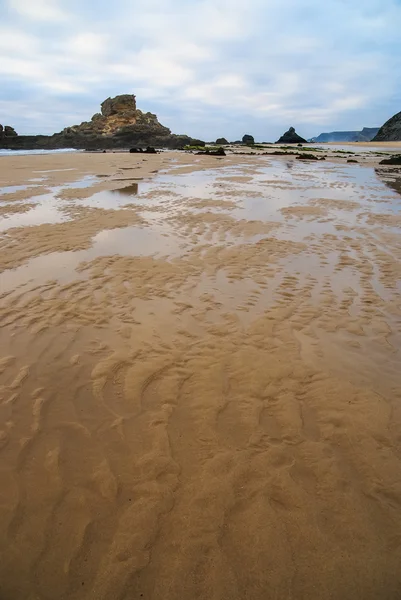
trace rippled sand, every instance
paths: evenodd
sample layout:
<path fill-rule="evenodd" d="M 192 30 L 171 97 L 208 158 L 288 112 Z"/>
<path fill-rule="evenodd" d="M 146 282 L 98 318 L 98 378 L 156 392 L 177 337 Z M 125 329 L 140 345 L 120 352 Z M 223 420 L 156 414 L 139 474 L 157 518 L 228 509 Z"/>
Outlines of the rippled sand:
<path fill-rule="evenodd" d="M 83 154 L 0 158 L 0 553 L 0 598 L 18 600 L 90 599 L 97 600 L 246 600 L 394 600 L 401 597 L 401 190 L 398 170 L 378 168 L 374 158 L 362 158 L 360 165 L 348 165 L 342 157 L 311 164 L 290 157 L 228 156 L 224 159 L 169 153 L 147 157 L 125 154 Z"/>

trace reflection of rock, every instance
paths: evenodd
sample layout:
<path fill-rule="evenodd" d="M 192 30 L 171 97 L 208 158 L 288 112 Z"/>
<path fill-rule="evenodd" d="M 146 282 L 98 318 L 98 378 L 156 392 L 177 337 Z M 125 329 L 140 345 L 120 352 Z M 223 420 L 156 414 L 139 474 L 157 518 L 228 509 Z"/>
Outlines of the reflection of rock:
<path fill-rule="evenodd" d="M 300 160 L 313 160 L 311 161 L 325 160 L 325 157 L 319 157 L 313 154 L 305 153 L 303 154 L 299 154 L 296 158 Z"/>
<path fill-rule="evenodd" d="M 5 129 L 1 137 L 1 146 L 13 149 L 58 148 L 79 148 L 89 149 L 128 148 L 134 146 L 145 146 L 176 148 L 181 148 L 187 145 L 204 145 L 204 142 L 182 135 L 178 136 L 171 133 L 170 129 L 160 124 L 156 115 L 149 112 L 145 113 L 136 108 L 136 100 L 134 95 L 122 95 L 107 99 L 101 104 L 101 113 L 94 114 L 90 121 L 85 121 L 78 125 L 67 127 L 62 131 L 51 136 L 16 136 L 11 127 L 8 134 Z"/>
<path fill-rule="evenodd" d="M 242 143 L 247 144 L 255 144 L 253 135 L 245 134 L 242 139 Z"/>
<path fill-rule="evenodd" d="M 294 128 L 290 127 L 288 131 L 284 133 L 276 143 L 290 144 L 307 143 L 305 139 L 304 139 L 296 133 Z"/>
<path fill-rule="evenodd" d="M 383 141 L 401 141 L 401 111 L 389 119 L 380 129 L 376 136 L 371 140 L 376 142 Z"/>
<path fill-rule="evenodd" d="M 377 177 L 387 186 L 396 192 L 401 195 L 401 169 L 394 168 L 389 170 L 388 168 L 384 169 L 376 168 L 375 171 Z"/>
<path fill-rule="evenodd" d="M 217 138 L 215 143 L 218 145 L 227 145 L 229 143 L 224 137 L 222 138 Z"/>
<path fill-rule="evenodd" d="M 117 189 L 111 191 L 119 194 L 130 195 L 137 195 L 138 193 L 138 185 L 137 183 L 133 183 L 125 187 Z"/>

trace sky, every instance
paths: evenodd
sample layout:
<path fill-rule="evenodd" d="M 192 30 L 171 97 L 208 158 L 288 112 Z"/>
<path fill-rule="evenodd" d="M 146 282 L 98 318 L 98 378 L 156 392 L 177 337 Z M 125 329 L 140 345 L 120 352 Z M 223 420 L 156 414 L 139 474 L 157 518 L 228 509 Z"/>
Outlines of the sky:
<path fill-rule="evenodd" d="M 234 141 L 249 132 L 258 141 L 274 141 L 292 125 L 302 137 L 310 138 L 324 131 L 353 130 L 381 125 L 401 108 L 401 0 L 0 0 L 0 123 L 14 126 L 19 134 L 49 134 L 91 118 L 106 97 L 134 92 L 139 109 L 156 113 L 160 122 L 176 133 L 183 133 L 209 141 L 222 136 Z"/>

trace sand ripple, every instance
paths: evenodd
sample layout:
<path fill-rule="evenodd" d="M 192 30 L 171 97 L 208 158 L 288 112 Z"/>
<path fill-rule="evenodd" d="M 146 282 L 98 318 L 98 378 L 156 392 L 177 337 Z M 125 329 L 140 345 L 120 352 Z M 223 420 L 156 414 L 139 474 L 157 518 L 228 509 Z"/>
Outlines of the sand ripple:
<path fill-rule="evenodd" d="M 265 218 L 246 219 L 236 214 L 239 199 L 227 197 L 227 206 L 197 199 L 155 211 L 156 224 L 165 219 L 183 246 L 181 255 L 152 256 L 115 254 L 84 260 L 66 282 L 55 276 L 43 283 L 36 276 L 1 294 L 0 413 L 0 590 L 1 598 L 125 600 L 144 597 L 154 600 L 193 599 L 395 599 L 400 594 L 401 526 L 401 381 L 399 369 L 401 330 L 400 275 L 400 234 L 385 208 L 367 215 L 364 200 L 318 199 L 290 205 Z M 2 268 L 16 267 L 38 255 L 61 252 L 88 248 L 97 231 L 131 225 L 156 226 L 137 204 L 117 211 L 79 207 L 70 222 L 12 230 L 3 238 Z M 253 175 L 245 167 L 230 183 L 252 187 Z M 133 157 L 109 158 L 126 166 Z"/>

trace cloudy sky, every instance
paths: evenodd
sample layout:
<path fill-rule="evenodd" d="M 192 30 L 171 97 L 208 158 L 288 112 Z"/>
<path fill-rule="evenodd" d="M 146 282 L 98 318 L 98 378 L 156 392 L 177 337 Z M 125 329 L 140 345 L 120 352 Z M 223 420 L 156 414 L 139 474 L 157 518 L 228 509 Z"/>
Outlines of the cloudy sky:
<path fill-rule="evenodd" d="M 245 133 L 252 133 L 258 141 L 273 140 L 292 124 L 304 138 L 326 131 L 378 126 L 401 109 L 401 0 L 0 0 L 0 123 L 13 125 L 19 133 L 52 133 L 70 125 L 89 119 L 106 97 L 124 93 L 136 93 L 138 108 L 156 113 L 162 123 L 177 133 L 185 133 L 208 140 L 221 136 L 236 140 Z"/>

